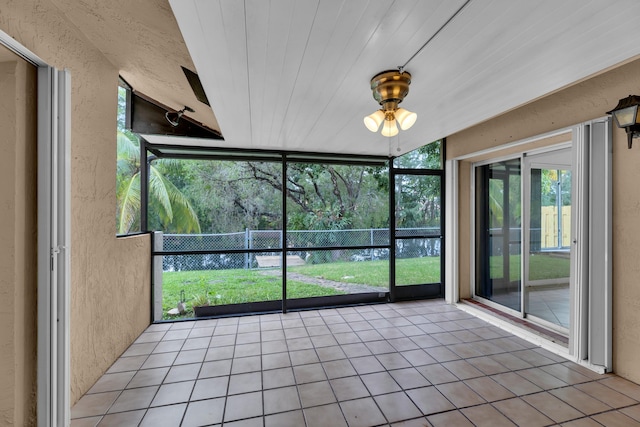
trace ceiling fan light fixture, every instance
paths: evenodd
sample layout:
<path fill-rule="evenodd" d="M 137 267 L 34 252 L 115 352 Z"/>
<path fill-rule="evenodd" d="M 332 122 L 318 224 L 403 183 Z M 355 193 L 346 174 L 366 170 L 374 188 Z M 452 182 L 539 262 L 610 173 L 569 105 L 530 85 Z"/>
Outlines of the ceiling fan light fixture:
<path fill-rule="evenodd" d="M 398 134 L 399 132 L 395 118 L 391 120 L 385 120 L 384 123 L 381 133 L 383 136 L 388 137 L 392 137 Z"/>
<path fill-rule="evenodd" d="M 364 121 L 365 125 L 370 131 L 376 132 L 384 121 L 381 132 L 383 136 L 390 137 L 397 135 L 399 133 L 398 124 L 402 130 L 408 130 L 416 121 L 418 115 L 398 106 L 408 94 L 411 81 L 411 74 L 402 70 L 389 70 L 376 74 L 371 80 L 370 85 L 374 99 L 383 107 L 370 115 L 365 117 Z"/>
<path fill-rule="evenodd" d="M 417 119 L 417 114 L 403 108 L 398 108 L 395 113 L 395 117 L 399 125 L 402 130 L 407 130 L 412 127 L 415 123 Z"/>
<path fill-rule="evenodd" d="M 377 111 L 369 115 L 364 118 L 364 123 L 367 128 L 372 132 L 377 132 L 380 126 L 385 119 L 385 113 L 381 110 L 377 110 Z"/>

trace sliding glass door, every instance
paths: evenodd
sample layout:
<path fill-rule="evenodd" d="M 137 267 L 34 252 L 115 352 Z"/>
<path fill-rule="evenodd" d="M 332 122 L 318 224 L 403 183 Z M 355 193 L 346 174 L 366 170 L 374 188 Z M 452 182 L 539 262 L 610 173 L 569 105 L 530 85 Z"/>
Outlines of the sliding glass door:
<path fill-rule="evenodd" d="M 611 221 L 611 121 L 607 118 L 578 125 L 564 132 L 528 141 L 517 147 L 511 146 L 493 154 L 502 157 L 488 158 L 488 153 L 479 154 L 471 169 L 471 192 L 474 199 L 471 264 L 472 297 L 505 320 L 515 316 L 514 323 L 527 325 L 544 339 L 552 341 L 555 349 L 563 345 L 571 357 L 608 370 L 612 368 L 612 273 L 611 240 L 613 235 Z M 550 141 L 566 141 L 552 146 L 540 147 Z M 461 254 L 465 251 L 460 238 Z"/>
<path fill-rule="evenodd" d="M 521 212 L 521 163 L 519 158 L 476 167 L 476 174 L 476 275 L 475 294 L 486 299 L 519 312 L 521 308 L 521 239 L 522 235 Z"/>
<path fill-rule="evenodd" d="M 476 209 L 475 214 L 475 296 L 502 307 L 510 313 L 527 318 L 559 332 L 568 334 L 570 311 L 572 216 L 572 196 L 571 147 L 477 166 L 475 170 Z"/>
<path fill-rule="evenodd" d="M 568 332 L 570 313 L 572 199 L 571 148 L 525 158 L 525 170 L 527 174 L 526 198 L 529 206 L 526 217 L 529 230 L 525 241 L 526 247 L 524 262 L 525 279 L 524 284 L 524 312 L 527 317 L 532 318 L 562 332 Z"/>

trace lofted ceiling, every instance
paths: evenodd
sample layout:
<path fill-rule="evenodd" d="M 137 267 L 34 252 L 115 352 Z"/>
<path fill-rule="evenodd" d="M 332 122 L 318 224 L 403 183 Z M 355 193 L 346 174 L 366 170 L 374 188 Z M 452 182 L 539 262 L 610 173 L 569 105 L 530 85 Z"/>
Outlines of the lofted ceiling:
<path fill-rule="evenodd" d="M 175 137 L 146 135 L 150 142 L 225 147 L 378 155 L 398 155 L 481 122 L 629 60 L 640 55 L 640 26 L 635 22 L 640 15 L 640 3 L 636 0 L 392 0 L 115 0 L 107 2 L 92 0 L 51 0 L 117 68 L 134 89 L 177 111 L 185 104 L 197 110 L 188 116 L 222 133 L 224 141 L 182 139 Z M 362 118 L 378 108 L 368 85 L 373 75 L 405 64 L 413 80 L 402 106 L 419 114 L 415 126 L 390 139 L 367 131 Z M 179 66 L 198 72 L 212 108 L 197 101 Z"/>

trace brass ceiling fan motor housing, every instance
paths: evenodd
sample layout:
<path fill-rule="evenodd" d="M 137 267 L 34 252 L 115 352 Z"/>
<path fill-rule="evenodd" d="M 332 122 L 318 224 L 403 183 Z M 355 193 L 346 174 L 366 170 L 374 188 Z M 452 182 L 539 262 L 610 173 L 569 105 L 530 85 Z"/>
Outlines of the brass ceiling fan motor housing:
<path fill-rule="evenodd" d="M 405 71 L 401 73 L 397 70 L 388 70 L 375 75 L 371 80 L 371 88 L 374 98 L 382 107 L 385 112 L 396 110 L 409 91 L 409 86 L 411 82 L 411 74 Z"/>

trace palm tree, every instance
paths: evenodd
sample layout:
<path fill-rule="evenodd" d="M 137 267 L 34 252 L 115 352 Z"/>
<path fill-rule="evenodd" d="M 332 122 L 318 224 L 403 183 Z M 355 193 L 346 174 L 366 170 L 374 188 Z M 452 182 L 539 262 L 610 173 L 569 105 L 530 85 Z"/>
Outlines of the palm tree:
<path fill-rule="evenodd" d="M 170 181 L 163 174 L 160 169 L 164 166 L 171 166 L 177 160 L 167 159 L 161 159 L 149 167 L 149 212 L 156 215 L 164 230 L 179 233 L 194 233 L 199 234 L 201 230 L 197 216 L 188 198 Z M 125 234 L 139 226 L 141 201 L 140 178 L 140 153 L 139 144 L 136 137 L 128 132 L 118 131 L 117 140 L 117 208 L 116 217 L 118 234 Z"/>
<path fill-rule="evenodd" d="M 491 227 L 501 227 L 504 225 L 503 220 L 503 188 L 504 182 L 500 180 L 494 179 L 489 179 L 489 209 L 491 221 Z"/>

